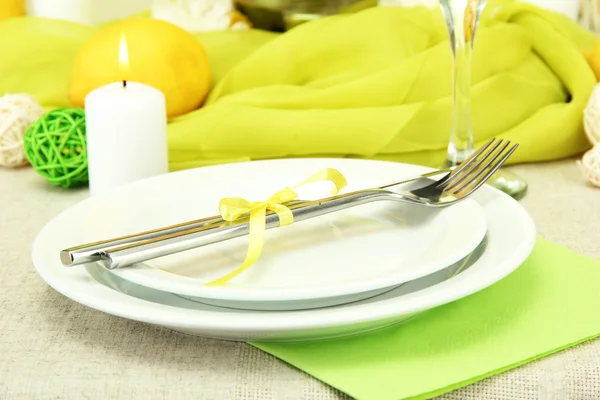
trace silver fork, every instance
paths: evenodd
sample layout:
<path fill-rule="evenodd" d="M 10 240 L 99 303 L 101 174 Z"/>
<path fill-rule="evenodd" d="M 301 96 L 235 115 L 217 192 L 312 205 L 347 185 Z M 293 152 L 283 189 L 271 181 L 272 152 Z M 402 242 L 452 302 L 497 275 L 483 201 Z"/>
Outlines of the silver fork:
<path fill-rule="evenodd" d="M 87 263 L 100 261 L 102 253 L 118 247 L 134 243 L 162 237 L 194 229 L 205 228 L 209 226 L 215 227 L 227 223 L 221 216 L 212 216 L 194 220 L 128 235 L 99 241 L 69 248 L 61 251 L 61 260 L 64 265 L 69 266 L 82 265 Z M 445 169 L 432 171 L 386 185 L 385 187 L 391 187 L 417 181 L 422 178 L 431 177 L 448 173 L 451 169 Z M 307 203 L 307 200 L 296 199 L 284 204 L 289 207 Z M 272 211 L 267 211 L 267 215 L 273 213 Z"/>
<path fill-rule="evenodd" d="M 509 147 L 510 141 L 492 139 L 466 160 L 439 180 L 433 180 L 429 178 L 421 178 L 415 181 L 415 185 L 422 184 L 418 188 L 410 191 L 396 192 L 388 189 L 399 184 L 395 183 L 375 188 L 351 192 L 317 200 L 292 203 L 286 204 L 293 214 L 294 222 L 298 222 L 363 204 L 384 200 L 406 202 L 431 207 L 446 207 L 465 199 L 480 187 L 501 167 L 517 148 L 518 144 Z M 70 266 L 95 261 L 99 262 L 109 270 L 128 266 L 144 261 L 243 236 L 249 233 L 248 216 L 233 222 L 208 223 L 198 227 L 185 229 L 151 238 L 115 246 L 81 258 L 81 251 L 90 245 L 79 246 L 61 251 L 61 260 L 64 265 Z M 279 227 L 279 220 L 276 213 L 269 213 L 266 217 L 266 229 Z M 126 237 L 114 239 L 117 242 Z"/>

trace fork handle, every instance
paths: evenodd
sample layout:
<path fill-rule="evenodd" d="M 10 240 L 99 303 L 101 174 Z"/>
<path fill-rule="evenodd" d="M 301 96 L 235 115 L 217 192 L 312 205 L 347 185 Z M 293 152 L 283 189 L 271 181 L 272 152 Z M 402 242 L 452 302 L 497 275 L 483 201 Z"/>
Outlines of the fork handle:
<path fill-rule="evenodd" d="M 65 249 L 60 252 L 60 258 L 63 265 L 68 266 L 75 266 L 100 261 L 102 253 L 134 243 L 156 238 L 160 238 L 180 232 L 186 231 L 211 225 L 215 227 L 223 225 L 225 222 L 219 215 L 210 217 L 186 222 L 138 233 L 76 246 Z M 385 189 L 443 173 L 450 172 L 450 169 L 433 171 L 379 187 L 376 189 Z M 290 208 L 308 204 L 305 200 L 294 200 L 285 204 Z M 268 210 L 268 214 L 273 213 Z"/>
<path fill-rule="evenodd" d="M 66 266 L 71 266 L 82 265 L 87 263 L 96 262 L 101 260 L 100 254 L 116 248 L 119 248 L 133 243 L 145 241 L 199 228 L 211 226 L 215 227 L 220 226 L 226 223 L 219 215 L 205 218 L 151 230 L 139 233 L 86 244 L 65 249 L 60 252 L 61 263 Z M 295 200 L 285 204 L 288 206 L 302 204 L 306 202 L 305 200 Z"/>
<path fill-rule="evenodd" d="M 110 249 L 100 253 L 100 263 L 107 269 L 112 270 L 168 255 L 243 236 L 249 234 L 249 221 L 247 217 L 243 222 L 234 222 L 185 230 L 174 234 L 149 239 Z M 388 199 L 392 194 L 388 190 L 369 189 L 338 195 L 323 199 L 312 201 L 289 207 L 294 217 L 294 223 L 345 209 L 375 201 Z M 279 228 L 279 219 L 277 214 L 267 214 L 266 219 L 266 229 Z"/>

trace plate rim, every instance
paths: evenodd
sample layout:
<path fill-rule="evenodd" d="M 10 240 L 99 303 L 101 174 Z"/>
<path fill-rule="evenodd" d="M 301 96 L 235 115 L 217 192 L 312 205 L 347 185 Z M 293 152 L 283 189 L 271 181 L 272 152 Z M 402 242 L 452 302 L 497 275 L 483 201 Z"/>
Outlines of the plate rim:
<path fill-rule="evenodd" d="M 33 243 L 32 258 L 35 270 L 46 283 L 67 298 L 93 309 L 124 318 L 157 325 L 190 329 L 207 329 L 231 332 L 264 331 L 292 332 L 297 330 L 347 325 L 393 318 L 437 307 L 473 294 L 499 281 L 517 269 L 530 254 L 536 242 L 537 234 L 533 221 L 525 209 L 514 199 L 495 188 L 485 185 L 478 189 L 494 197 L 500 196 L 511 204 L 514 211 L 520 213 L 524 236 L 519 251 L 514 251 L 498 262 L 485 274 L 479 274 L 479 279 L 468 281 L 467 276 L 471 276 L 471 268 L 464 273 L 438 284 L 402 297 L 383 300 L 379 302 L 359 305 L 343 305 L 335 308 L 297 311 L 259 311 L 251 313 L 227 313 L 218 311 L 196 310 L 185 309 L 134 298 L 103 285 L 90 277 L 85 269 L 74 267 L 66 268 L 57 259 L 49 262 L 54 266 L 49 268 L 43 258 L 41 241 L 70 208 L 57 215 L 40 230 Z M 88 290 L 74 289 L 72 283 L 86 286 Z M 422 168 L 427 171 L 427 167 L 409 164 L 404 164 Z M 362 162 L 371 162 L 371 160 L 358 160 Z M 64 282 L 65 278 L 72 282 Z"/>

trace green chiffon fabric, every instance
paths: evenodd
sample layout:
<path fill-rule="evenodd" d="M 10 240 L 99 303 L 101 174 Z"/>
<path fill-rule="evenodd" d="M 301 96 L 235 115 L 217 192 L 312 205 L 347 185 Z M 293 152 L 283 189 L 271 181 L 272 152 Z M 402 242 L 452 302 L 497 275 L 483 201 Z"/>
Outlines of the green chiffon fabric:
<path fill-rule="evenodd" d="M 258 30 L 196 33 L 196 37 L 206 48 L 212 64 L 214 85 L 205 106 L 168 122 L 169 164 L 173 170 L 230 162 L 288 157 L 351 157 L 388 160 L 434 166 L 441 166 L 448 142 L 451 118 L 451 53 L 441 10 L 423 7 L 373 7 L 355 13 L 333 16 L 299 26 L 281 35 Z M 488 3 L 477 32 L 472 73 L 472 125 L 477 146 L 494 136 L 519 142 L 521 146 L 511 159 L 512 163 L 550 160 L 575 155 L 589 148 L 582 127 L 582 112 L 597 81 L 583 54 L 584 50 L 594 48 L 596 37 L 565 17 L 521 2 L 498 1 Z M 99 29 L 61 21 L 23 17 L 0 22 L 0 93 L 28 92 L 48 109 L 70 106 L 67 94 L 73 59 L 80 46 Z"/>

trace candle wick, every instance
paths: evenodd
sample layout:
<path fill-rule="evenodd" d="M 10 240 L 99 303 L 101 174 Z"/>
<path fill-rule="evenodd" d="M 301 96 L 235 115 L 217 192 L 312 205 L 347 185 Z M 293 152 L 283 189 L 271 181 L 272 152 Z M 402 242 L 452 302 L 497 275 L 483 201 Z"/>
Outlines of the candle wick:
<path fill-rule="evenodd" d="M 126 84 L 126 80 L 121 81 L 123 82 L 123 88 L 126 88 L 127 82 Z"/>

